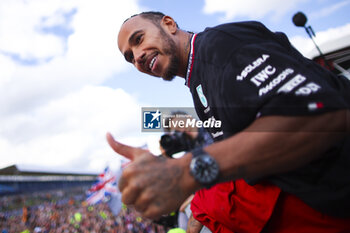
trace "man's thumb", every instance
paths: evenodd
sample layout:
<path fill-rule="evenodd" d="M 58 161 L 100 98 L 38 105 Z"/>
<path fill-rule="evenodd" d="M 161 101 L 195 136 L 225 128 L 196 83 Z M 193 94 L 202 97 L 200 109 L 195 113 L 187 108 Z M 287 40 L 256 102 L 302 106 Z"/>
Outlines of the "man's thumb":
<path fill-rule="evenodd" d="M 133 147 L 117 142 L 110 133 L 107 133 L 106 136 L 107 141 L 111 148 L 117 153 L 131 160 L 134 160 L 136 156 L 144 152 L 145 151 L 139 148 Z"/>

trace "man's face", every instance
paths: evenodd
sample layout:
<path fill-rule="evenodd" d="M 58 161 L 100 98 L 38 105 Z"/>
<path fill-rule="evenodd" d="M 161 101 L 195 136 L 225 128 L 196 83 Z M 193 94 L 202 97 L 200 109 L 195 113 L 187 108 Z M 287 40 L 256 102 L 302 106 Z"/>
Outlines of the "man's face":
<path fill-rule="evenodd" d="M 174 41 L 166 30 L 167 28 L 160 25 L 156 25 L 148 19 L 145 19 L 140 16 L 135 16 L 124 23 L 121 28 L 118 37 L 118 46 L 121 52 L 127 61 L 135 65 L 136 68 L 141 72 L 157 77 L 161 77 L 165 80 L 172 80 L 177 73 L 179 60 L 176 54 L 176 45 Z"/>

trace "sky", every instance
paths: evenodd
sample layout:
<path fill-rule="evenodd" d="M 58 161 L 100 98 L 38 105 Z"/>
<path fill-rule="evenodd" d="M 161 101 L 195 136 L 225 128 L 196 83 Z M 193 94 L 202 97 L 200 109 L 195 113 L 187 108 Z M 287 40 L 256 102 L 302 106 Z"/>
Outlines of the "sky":
<path fill-rule="evenodd" d="M 292 0 L 288 1 L 272 0 L 261 1 L 257 0 L 127 0 L 0 0 L 0 168 L 16 164 L 28 169 L 77 172 L 101 172 L 105 166 L 118 167 L 120 158 L 108 145 L 105 139 L 106 132 L 111 132 L 118 141 L 134 146 L 148 146 L 152 153 L 159 154 L 158 143 L 160 134 L 141 132 L 141 107 L 193 107 L 191 96 L 182 78 L 175 78 L 171 83 L 139 73 L 132 65 L 126 63 L 117 46 L 117 35 L 122 22 L 131 15 L 144 11 L 160 11 L 173 17 L 182 29 L 197 32 L 222 23 L 251 20 L 262 21 L 271 31 L 282 31 L 287 35 L 295 47 L 307 56 L 314 47 L 303 28 L 294 26 L 291 19 L 296 12 L 301 11 L 307 15 L 308 21 L 316 33 L 316 43 L 321 44 L 350 34 L 350 0 Z"/>

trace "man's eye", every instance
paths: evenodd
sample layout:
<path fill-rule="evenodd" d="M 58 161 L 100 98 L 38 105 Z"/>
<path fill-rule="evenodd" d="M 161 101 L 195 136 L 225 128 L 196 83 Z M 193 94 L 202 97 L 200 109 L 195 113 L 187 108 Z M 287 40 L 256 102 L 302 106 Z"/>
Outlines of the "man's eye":
<path fill-rule="evenodd" d="M 142 36 L 143 35 L 138 35 L 140 36 L 137 36 L 135 40 L 136 44 L 139 44 L 141 42 Z"/>

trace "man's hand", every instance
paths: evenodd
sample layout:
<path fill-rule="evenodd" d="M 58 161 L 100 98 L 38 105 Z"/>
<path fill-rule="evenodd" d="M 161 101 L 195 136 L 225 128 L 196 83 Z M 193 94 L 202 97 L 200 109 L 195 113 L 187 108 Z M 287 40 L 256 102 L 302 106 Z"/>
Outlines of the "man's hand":
<path fill-rule="evenodd" d="M 177 209 L 190 194 L 194 190 L 184 190 L 189 189 L 188 180 L 184 179 L 188 172 L 189 171 L 183 168 L 186 167 L 183 162 L 184 160 L 167 159 L 162 156 L 155 156 L 146 150 L 125 145 L 115 141 L 111 134 L 107 133 L 107 141 L 114 151 L 132 161 L 124 170 L 119 182 L 119 188 L 122 193 L 122 200 L 124 204 L 131 205 L 144 216 L 148 218 L 155 219 L 161 216 Z"/>
<path fill-rule="evenodd" d="M 203 227 L 203 225 L 191 215 L 188 221 L 186 233 L 199 233 Z"/>

